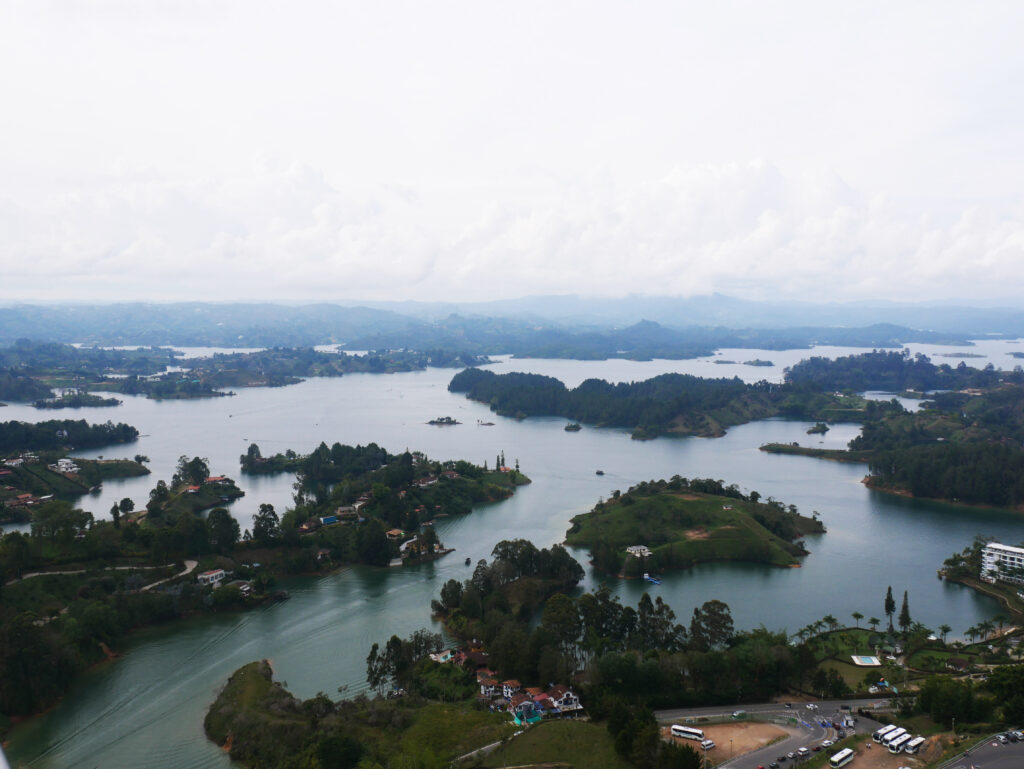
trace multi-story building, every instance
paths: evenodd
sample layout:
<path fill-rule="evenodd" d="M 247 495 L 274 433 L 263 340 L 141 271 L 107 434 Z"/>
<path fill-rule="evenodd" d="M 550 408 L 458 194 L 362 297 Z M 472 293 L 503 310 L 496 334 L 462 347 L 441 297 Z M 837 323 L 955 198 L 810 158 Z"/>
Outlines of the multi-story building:
<path fill-rule="evenodd" d="M 982 551 L 980 577 L 985 582 L 993 583 L 997 580 L 1019 584 L 1024 584 L 1024 548 L 1005 545 L 998 543 L 992 542 L 985 545 Z"/>

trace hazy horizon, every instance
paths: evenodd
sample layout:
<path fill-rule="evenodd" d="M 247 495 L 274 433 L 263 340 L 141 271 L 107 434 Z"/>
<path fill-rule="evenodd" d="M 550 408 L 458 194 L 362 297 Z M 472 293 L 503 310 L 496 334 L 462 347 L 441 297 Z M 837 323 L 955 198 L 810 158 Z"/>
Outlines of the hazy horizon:
<path fill-rule="evenodd" d="M 1024 70 L 1017 32 L 1024 21 L 1024 6 L 1006 1 L 972 8 L 951 2 L 836 6 L 811 2 L 687 4 L 395 2 L 347 5 L 258 1 L 43 3 L 11 3 L 0 36 L 6 140 L 0 148 L 0 258 L 5 302 L 270 301 L 280 302 L 467 301 L 550 294 L 700 296 L 716 292 L 751 300 L 894 301 L 1016 306 L 1024 272 L 1024 159 L 1018 149 L 1024 106 L 1013 97 Z"/>

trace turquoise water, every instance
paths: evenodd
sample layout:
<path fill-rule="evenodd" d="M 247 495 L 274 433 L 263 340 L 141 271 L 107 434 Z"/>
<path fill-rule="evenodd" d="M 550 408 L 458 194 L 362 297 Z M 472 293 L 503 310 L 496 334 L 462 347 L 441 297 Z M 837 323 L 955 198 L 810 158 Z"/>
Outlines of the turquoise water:
<path fill-rule="evenodd" d="M 400 569 L 348 568 L 330 576 L 289 581 L 290 601 L 247 613 L 200 618 L 136 633 L 121 658 L 87 673 L 54 710 L 13 730 L 7 751 L 12 764 L 36 767 L 227 767 L 231 762 L 201 734 L 202 715 L 229 673 L 249 660 L 271 658 L 278 676 L 299 696 L 351 694 L 365 689 L 365 658 L 371 643 L 431 625 L 429 603 L 445 580 L 470 575 L 463 558 L 482 559 L 501 538 L 526 537 L 543 547 L 562 540 L 571 516 L 590 509 L 597 500 L 642 480 L 680 476 L 718 478 L 821 514 L 829 533 L 806 540 L 811 552 L 800 569 L 774 569 L 753 564 L 712 564 L 665 576 L 660 586 L 587 574 L 587 587 L 606 581 L 626 602 L 635 603 L 645 589 L 662 597 L 685 619 L 698 604 L 715 597 L 730 604 L 737 626 L 796 630 L 828 613 L 848 622 L 852 611 L 881 618 L 885 588 L 909 591 L 911 614 L 933 628 L 946 621 L 957 633 L 999 610 L 993 602 L 935 577 L 942 560 L 981 533 L 1011 541 L 1024 540 L 1024 517 L 996 511 L 977 511 L 877 494 L 861 485 L 864 467 L 759 452 L 757 447 L 770 440 L 839 448 L 858 432 L 857 425 L 836 425 L 824 436 L 807 436 L 808 423 L 770 420 L 734 428 L 724 437 L 631 441 L 626 431 L 589 428 L 567 434 L 562 419 L 509 420 L 446 390 L 453 371 L 431 370 L 386 376 L 354 375 L 275 389 L 250 389 L 219 400 L 156 402 L 127 396 L 122 407 L 78 412 L 92 421 L 112 419 L 137 425 L 143 437 L 131 446 L 86 453 L 82 456 L 150 456 L 153 476 L 106 483 L 99 496 L 83 498 L 82 505 L 100 515 L 124 495 L 142 504 L 158 478 L 169 479 L 179 454 L 207 456 L 213 472 L 238 478 L 247 495 L 232 506 L 245 527 L 260 503 L 269 501 L 282 510 L 290 503 L 292 476 L 252 479 L 239 475 L 238 459 L 252 440 L 267 454 L 288 448 L 307 452 L 319 442 L 378 443 L 393 452 L 416 448 L 437 459 L 459 458 L 492 463 L 501 450 L 534 480 L 510 499 L 438 524 L 438 534 L 456 553 L 438 562 Z M 530 370 L 557 376 L 572 385 L 589 376 L 641 380 L 664 370 L 691 371 L 700 364 L 764 377 L 766 370 L 689 361 L 637 363 L 528 360 L 497 363 L 497 370 Z M 739 351 L 730 358 L 785 360 L 777 351 Z M 11 405 L 2 418 L 40 419 L 39 411 Z M 463 422 L 457 427 L 435 427 L 424 423 L 447 414 Z M 493 427 L 477 426 L 477 419 L 496 422 Z"/>

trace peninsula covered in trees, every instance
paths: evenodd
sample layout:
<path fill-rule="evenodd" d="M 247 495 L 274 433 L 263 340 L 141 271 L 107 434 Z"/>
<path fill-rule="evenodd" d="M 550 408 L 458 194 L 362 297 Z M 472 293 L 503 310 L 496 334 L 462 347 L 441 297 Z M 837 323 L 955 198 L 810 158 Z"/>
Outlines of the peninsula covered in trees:
<path fill-rule="evenodd" d="M 842 460 L 867 462 L 870 472 L 867 485 L 886 491 L 969 504 L 1016 508 L 1024 507 L 1024 374 L 1021 370 L 972 369 L 962 364 L 955 367 L 933 365 L 925 356 L 875 352 L 828 361 L 818 358 L 793 366 L 786 378 L 829 387 L 848 381 L 859 387 L 922 390 L 937 388 L 944 390 L 927 396 L 918 412 L 907 412 L 893 400 L 887 408 L 869 407 L 860 434 L 849 442 L 847 452 L 770 444 L 761 449 L 781 453 L 798 453 Z"/>
<path fill-rule="evenodd" d="M 756 491 L 744 496 L 735 484 L 729 485 L 710 479 L 687 479 L 676 476 L 671 479 L 641 483 L 622 493 L 616 491 L 609 500 L 598 503 L 592 511 L 574 517 L 565 539 L 568 545 L 589 547 L 595 568 L 607 573 L 638 577 L 643 573 L 685 568 L 707 561 L 747 561 L 779 566 L 795 566 L 807 552 L 799 538 L 805 535 L 822 533 L 826 530 L 817 516 L 801 516 L 794 505 L 787 506 L 771 498 L 763 499 Z M 627 547 L 642 545 L 644 552 L 628 552 Z"/>
<path fill-rule="evenodd" d="M 490 405 L 491 409 L 502 415 L 518 417 L 550 415 L 603 426 L 631 428 L 635 439 L 651 438 L 662 434 L 720 436 L 728 427 L 774 416 L 830 421 L 834 420 L 859 421 L 866 404 L 862 398 L 821 392 L 812 388 L 763 382 L 748 385 L 739 379 L 705 378 L 681 374 L 665 374 L 640 382 L 611 384 L 603 380 L 588 379 L 572 390 L 555 378 L 536 374 L 512 373 L 499 375 L 489 370 L 470 368 L 456 374 L 449 385 L 449 391 L 466 393 L 467 397 Z"/>
<path fill-rule="evenodd" d="M 116 350 L 19 339 L 12 347 L 0 348 L 0 399 L 12 401 L 34 401 L 37 408 L 51 408 L 117 405 L 117 400 L 93 395 L 88 391 L 104 391 L 162 399 L 216 397 L 228 394 L 224 389 L 233 387 L 282 386 L 296 383 L 307 377 L 331 377 L 354 373 L 390 373 L 419 370 L 429 367 L 461 367 L 489 362 L 487 358 L 448 349 L 412 350 L 380 350 L 358 355 L 307 348 L 278 347 L 252 352 L 217 353 L 209 357 L 184 359 L 180 352 L 164 348 Z M 51 388 L 67 389 L 70 394 L 57 399 L 52 398 Z"/>
<path fill-rule="evenodd" d="M 433 528 L 434 518 L 470 512 L 473 506 L 506 498 L 529 479 L 516 469 L 489 470 L 465 461 L 436 462 L 415 451 L 392 455 L 375 444 L 354 447 L 323 444 L 308 455 L 297 456 L 296 505 L 280 516 L 271 504 L 259 504 L 251 528 L 243 531 L 227 506 L 244 494 L 230 477 L 214 474 L 206 458 L 182 455 L 170 480 L 159 480 L 141 506 L 127 497 L 112 507 L 110 520 L 101 520 L 61 499 L 42 500 L 30 510 L 31 534 L 11 533 L 0 539 L 0 584 L 7 581 L 0 604 L 0 666 L 0 714 L 27 715 L 51 704 L 82 669 L 114 652 L 130 629 L 199 612 L 240 608 L 270 599 L 277 575 L 316 572 L 350 562 L 380 566 L 436 558 L 446 553 Z M 214 592 L 195 582 L 196 568 L 232 571 L 239 584 L 222 586 Z M 17 581 L 30 572 L 45 572 L 42 576 Z M 20 477 L 21 465 L 5 478 Z M 127 463 L 148 472 L 139 462 Z M 258 446 L 249 453 L 258 458 Z"/>

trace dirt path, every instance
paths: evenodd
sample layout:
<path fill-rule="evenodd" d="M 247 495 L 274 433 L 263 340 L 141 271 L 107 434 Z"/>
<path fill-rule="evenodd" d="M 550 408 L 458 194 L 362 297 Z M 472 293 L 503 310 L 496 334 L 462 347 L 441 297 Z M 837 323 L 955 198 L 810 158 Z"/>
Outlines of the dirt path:
<path fill-rule="evenodd" d="M 777 725 L 759 722 L 739 722 L 709 725 L 701 725 L 706 737 L 716 742 L 716 747 L 706 752 L 708 757 L 716 764 L 747 753 L 789 736 L 790 732 Z M 698 750 L 697 743 L 690 740 L 677 739 L 678 744 L 686 744 Z M 662 732 L 664 738 L 670 738 L 670 728 L 664 728 Z"/>
<path fill-rule="evenodd" d="M 198 566 L 198 561 L 194 560 L 185 560 L 185 569 L 177 574 L 162 580 L 152 583 L 141 588 L 141 591 L 147 591 L 159 585 L 188 574 L 192 572 Z"/>
<path fill-rule="evenodd" d="M 37 577 L 53 575 L 73 575 L 87 573 L 87 569 L 78 569 L 76 570 L 63 570 L 35 572 L 28 573 L 19 578 L 11 579 L 4 584 L 11 585 L 21 581 Z M 178 574 L 143 587 L 144 591 L 175 578 L 189 574 L 197 567 L 198 562 L 194 560 L 186 560 L 184 570 Z M 110 570 L 145 570 L 165 568 L 174 564 L 168 564 L 164 566 L 124 566 L 106 567 Z"/>

